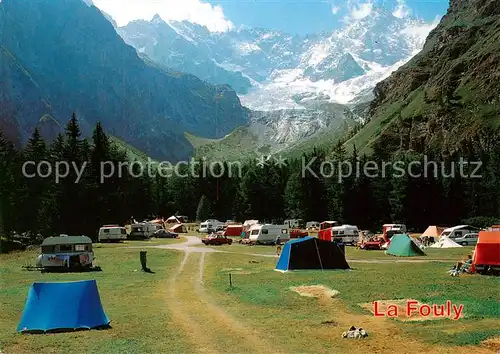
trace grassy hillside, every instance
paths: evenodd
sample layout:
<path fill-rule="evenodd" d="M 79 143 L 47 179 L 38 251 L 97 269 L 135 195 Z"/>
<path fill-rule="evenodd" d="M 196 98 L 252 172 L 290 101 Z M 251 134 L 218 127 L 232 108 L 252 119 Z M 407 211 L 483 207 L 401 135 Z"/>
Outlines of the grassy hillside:
<path fill-rule="evenodd" d="M 299 157 L 304 153 L 311 152 L 314 148 L 329 150 L 334 146 L 336 142 L 348 133 L 351 128 L 350 124 L 346 122 L 342 126 L 333 128 L 327 129 L 315 135 L 308 139 L 301 141 L 294 145 L 284 151 L 284 155 L 290 158 L 295 158 Z"/>
<path fill-rule="evenodd" d="M 202 138 L 189 134 L 185 134 L 186 138 L 190 141 L 195 151 L 195 155 L 209 158 L 233 160 L 271 154 L 281 154 L 288 157 L 297 157 L 316 148 L 327 149 L 332 146 L 340 139 L 344 137 L 357 124 L 361 114 L 343 105 L 319 101 L 310 104 L 307 110 L 300 112 L 284 110 L 271 112 L 263 111 L 251 111 L 252 124 L 238 128 L 224 138 L 215 140 Z"/>
<path fill-rule="evenodd" d="M 254 134 L 246 127 L 241 127 L 222 139 L 209 139 L 197 137 L 191 134 L 186 133 L 185 136 L 191 143 L 195 150 L 195 155 L 199 157 L 205 157 L 208 159 L 215 159 L 232 161 L 258 157 L 262 154 L 266 155 L 271 153 L 276 150 L 276 145 L 262 143 L 260 138 Z M 298 142 L 277 152 L 287 157 L 299 157 L 305 152 L 309 152 L 316 148 L 323 148 L 327 149 L 332 146 L 349 130 L 349 126 L 346 124 L 339 128 L 332 128 L 316 134 L 309 138 Z"/>
<path fill-rule="evenodd" d="M 375 98 L 369 110 L 370 121 L 362 130 L 346 143 L 346 148 L 351 149 L 354 145 L 363 152 L 369 152 L 374 143 L 380 139 L 390 152 L 400 149 L 410 149 L 424 152 L 430 150 L 445 152 L 457 151 L 465 140 L 481 140 L 489 134 L 484 132 L 489 128 L 498 129 L 500 125 L 500 54 L 500 4 L 498 0 L 479 1 L 475 0 L 458 1 L 451 1 L 448 12 L 436 29 L 431 32 L 421 53 L 375 88 Z"/>
<path fill-rule="evenodd" d="M 198 137 L 185 132 L 185 136 L 192 145 L 195 150 L 195 156 L 201 157 L 205 157 L 210 160 L 226 160 L 230 161 L 241 160 L 258 156 L 260 153 L 265 154 L 269 153 L 269 146 L 261 146 L 259 137 L 250 132 L 249 128 L 247 126 L 243 126 L 236 129 L 225 137 L 221 139 L 209 139 Z"/>
<path fill-rule="evenodd" d="M 109 136 L 111 142 L 121 150 L 126 152 L 128 158 L 132 161 L 136 160 L 144 164 L 148 162 L 149 156 L 143 152 L 132 146 L 119 138 L 118 138 L 114 136 Z M 154 160 L 152 160 L 152 162 L 157 162 Z"/>

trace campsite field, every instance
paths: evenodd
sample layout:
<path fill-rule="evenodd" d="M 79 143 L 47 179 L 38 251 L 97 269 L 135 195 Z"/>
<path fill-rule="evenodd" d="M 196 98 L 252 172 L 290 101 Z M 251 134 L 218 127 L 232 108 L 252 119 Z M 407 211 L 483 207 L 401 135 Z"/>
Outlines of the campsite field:
<path fill-rule="evenodd" d="M 199 246 L 194 247 L 192 252 L 148 248 L 148 265 L 156 274 L 147 274 L 140 271 L 139 249 L 129 247 L 153 246 L 160 241 L 122 245 L 105 245 L 96 248 L 96 256 L 103 271 L 83 274 L 43 274 L 21 270 L 22 266 L 36 257 L 37 252 L 26 252 L 0 256 L 1 283 L 0 296 L 0 350 L 3 354 L 40 352 L 47 353 L 251 353 L 384 353 L 388 352 L 407 353 L 496 353 L 500 348 L 500 328 L 499 277 L 469 276 L 451 277 L 446 272 L 455 262 L 469 254 L 472 248 L 450 249 L 427 249 L 428 257 L 416 257 L 414 262 L 388 256 L 378 251 L 365 251 L 347 248 L 346 255 L 352 271 L 316 271 L 281 273 L 273 271 L 276 261 L 274 247 L 237 245 L 203 248 L 210 252 L 199 252 Z M 81 280 L 96 278 L 104 309 L 111 321 L 112 329 L 43 335 L 21 335 L 15 333 L 30 283 L 36 281 Z M 421 322 L 407 322 L 375 317 L 359 305 L 377 300 L 414 299 L 423 303 L 440 304 L 447 300 L 464 305 L 465 317 L 457 321 L 446 319 Z M 336 296 L 304 297 L 292 291 L 290 287 L 322 285 L 339 292 Z M 342 333 L 352 325 L 365 328 L 370 337 L 359 341 L 340 338 Z M 181 240 L 161 240 L 162 247 L 171 243 L 178 244 Z M 232 286 L 228 285 L 230 273 Z"/>

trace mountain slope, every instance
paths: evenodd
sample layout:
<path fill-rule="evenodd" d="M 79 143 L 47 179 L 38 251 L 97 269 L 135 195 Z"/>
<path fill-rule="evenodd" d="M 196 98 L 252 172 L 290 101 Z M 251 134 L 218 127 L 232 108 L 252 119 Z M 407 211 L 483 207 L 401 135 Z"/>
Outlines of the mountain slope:
<path fill-rule="evenodd" d="M 430 149 L 447 153 L 458 149 L 465 138 L 475 138 L 478 142 L 484 138 L 480 129 L 490 126 L 496 129 L 500 127 L 500 0 L 452 0 L 447 14 L 429 36 L 422 51 L 409 62 L 388 78 L 377 85 L 374 92 L 375 98 L 370 107 L 370 122 L 355 136 L 347 142 L 347 146 L 369 151 L 375 142 L 382 142 L 387 151 L 395 151 L 399 149 L 411 149 L 424 152 Z"/>
<path fill-rule="evenodd" d="M 296 156 L 311 150 L 315 147 L 328 148 L 344 134 L 348 133 L 354 126 L 359 125 L 361 118 L 346 106 L 328 103 L 314 105 L 302 110 L 255 111 L 249 111 L 249 124 L 237 129 L 221 139 L 204 139 L 191 135 L 186 136 L 193 146 L 196 156 L 210 159 L 241 160 L 248 157 L 256 157 L 263 154 L 268 155 L 279 154 L 287 156 Z"/>
<path fill-rule="evenodd" d="M 427 35 L 434 25 L 408 17 L 402 18 L 396 17 L 384 7 L 374 6 L 371 16 L 349 22 L 336 31 L 305 36 L 293 36 L 283 32 L 256 28 L 242 28 L 220 33 L 213 33 L 204 27 L 187 22 L 164 21 L 157 15 L 150 21 L 135 21 L 118 29 L 119 34 L 140 52 L 144 52 L 155 61 L 182 71 L 194 74 L 213 83 L 226 83 L 236 89 L 247 107 L 258 110 L 268 110 L 302 108 L 301 102 L 296 102 L 292 97 L 298 94 L 309 93 L 325 97 L 330 101 L 344 104 L 353 102 L 361 94 L 365 101 L 371 98 L 366 92 L 370 92 L 377 82 L 385 78 L 420 50 Z"/>
<path fill-rule="evenodd" d="M 341 135 L 336 133 L 324 133 L 329 129 L 343 128 L 343 111 L 373 98 L 372 90 L 378 82 L 386 78 L 422 48 L 426 36 L 435 24 L 429 24 L 409 17 L 399 18 L 383 7 L 375 6 L 370 16 L 349 22 L 336 31 L 306 36 L 293 36 L 282 32 L 256 28 L 242 28 L 215 34 L 202 26 L 187 22 L 164 21 L 157 15 L 150 21 L 134 21 L 116 31 L 140 53 L 163 65 L 194 74 L 212 83 L 226 83 L 233 86 L 239 94 L 243 105 L 257 112 L 251 114 L 246 132 L 253 137 L 254 144 L 245 144 L 246 148 L 255 145 L 255 151 L 266 149 L 275 152 L 301 145 L 308 146 L 315 141 L 320 144 L 329 138 L 318 138 L 305 142 L 317 134 L 332 137 Z M 202 150 L 206 152 L 216 147 L 217 155 L 233 149 L 236 134 L 223 139 L 213 141 Z M 332 116 L 329 110 L 321 111 L 327 105 L 337 113 Z"/>
<path fill-rule="evenodd" d="M 211 48 L 202 42 L 197 43 L 190 38 L 183 34 L 172 24 L 165 22 L 157 14 L 151 22 L 140 20 L 131 22 L 126 26 L 118 29 L 119 33 L 125 41 L 127 43 L 134 46 L 139 52 L 147 55 L 159 63 L 175 70 L 189 73 L 214 84 L 225 84 L 229 85 L 239 93 L 246 93 L 251 86 L 250 80 L 240 73 L 226 70 L 221 67 L 214 61 Z"/>
<path fill-rule="evenodd" d="M 9 55 L 12 59 L 8 65 L 1 64 L 2 74 L 1 98 L 13 106 L 20 105 L 22 111 L 11 110 L 10 117 L 19 127 L 19 133 L 24 142 L 30 133 L 31 128 L 37 125 L 41 117 L 47 114 L 62 122 L 67 121 L 74 110 L 81 121 L 83 131 L 88 133 L 99 119 L 109 133 L 122 139 L 154 158 L 176 160 L 187 158 L 192 152 L 191 146 L 184 136 L 185 131 L 211 138 L 222 137 L 238 126 L 246 123 L 246 111 L 241 105 L 236 93 L 227 86 L 213 86 L 193 76 L 169 71 L 143 61 L 133 48 L 124 43 L 111 24 L 95 6 L 89 6 L 80 0 L 34 0 L 30 1 L 14 0 L 3 0 L 0 4 L 0 35 L 3 56 Z"/>

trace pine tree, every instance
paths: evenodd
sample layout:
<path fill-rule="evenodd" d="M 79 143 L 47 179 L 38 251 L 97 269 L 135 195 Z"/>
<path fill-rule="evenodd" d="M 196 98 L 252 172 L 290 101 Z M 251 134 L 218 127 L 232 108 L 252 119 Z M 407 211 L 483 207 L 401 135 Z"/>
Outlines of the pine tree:
<path fill-rule="evenodd" d="M 119 220 L 113 220 L 112 211 L 116 204 L 116 200 L 114 197 L 116 186 L 110 180 L 108 174 L 118 167 L 110 159 L 110 145 L 109 140 L 104 131 L 99 121 L 94 130 L 92 140 L 92 147 L 90 153 L 90 157 L 89 176 L 86 182 L 87 195 L 85 204 L 89 211 L 87 214 L 89 223 L 96 229 L 105 224 L 112 224 L 119 223 Z M 102 170 L 106 167 L 106 171 Z"/>
<path fill-rule="evenodd" d="M 307 198 L 307 188 L 304 184 L 300 173 L 296 172 L 291 175 L 288 180 L 285 190 L 284 197 L 285 205 L 285 209 L 287 217 L 297 219 L 307 219 L 308 206 L 306 196 Z"/>
<path fill-rule="evenodd" d="M 19 217 L 18 213 L 20 210 L 20 202 L 16 196 L 20 186 L 16 183 L 18 179 L 15 172 L 20 170 L 16 164 L 17 154 L 12 143 L 7 141 L 3 136 L 3 134 L 0 130 L 0 232 L 10 240 L 15 230 L 16 232 L 16 223 Z"/>
<path fill-rule="evenodd" d="M 39 163 L 47 158 L 47 151 L 45 143 L 41 137 L 38 129 L 35 129 L 31 137 L 28 142 L 24 152 L 24 159 L 26 163 L 30 163 L 30 169 L 26 169 L 26 174 L 23 181 L 24 189 L 24 195 L 20 195 L 19 198 L 22 198 L 25 206 L 23 209 L 22 218 L 25 222 L 26 230 L 30 232 L 31 236 L 34 237 L 38 234 L 40 226 L 39 223 L 41 220 L 39 216 L 44 195 L 47 193 L 47 187 L 51 180 L 41 177 L 41 175 L 46 176 L 48 167 L 44 164 Z M 41 166 L 41 168 L 36 167 Z"/>
<path fill-rule="evenodd" d="M 209 201 L 206 197 L 205 195 L 202 195 L 198 204 L 197 210 L 196 213 L 196 220 L 198 221 L 202 221 L 206 220 L 210 218 L 212 214 L 212 209 Z"/>
<path fill-rule="evenodd" d="M 66 138 L 63 150 L 63 160 L 69 168 L 69 172 L 66 177 L 63 177 L 60 184 L 61 196 L 61 224 L 64 233 L 77 235 L 86 233 L 92 235 L 96 232 L 89 224 L 86 216 L 88 203 L 86 203 L 87 193 L 85 182 L 86 176 L 87 152 L 82 138 L 81 140 L 81 133 L 78 121 L 74 112 L 66 127 Z M 79 171 L 83 171 L 83 176 L 78 176 L 75 167 Z"/>

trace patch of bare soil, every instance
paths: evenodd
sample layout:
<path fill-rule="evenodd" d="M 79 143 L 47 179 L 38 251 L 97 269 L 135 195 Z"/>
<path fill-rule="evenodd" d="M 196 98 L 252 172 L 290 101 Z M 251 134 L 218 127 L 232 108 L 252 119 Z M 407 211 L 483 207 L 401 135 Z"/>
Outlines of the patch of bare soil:
<path fill-rule="evenodd" d="M 331 320 L 326 320 L 328 321 L 324 321 L 320 323 L 325 326 L 330 326 L 334 327 L 339 325 L 339 323 L 335 321 Z"/>
<path fill-rule="evenodd" d="M 408 316 L 406 308 L 408 301 L 415 301 L 417 309 L 423 304 L 416 300 L 410 299 L 398 299 L 396 300 L 377 300 L 378 306 L 377 312 L 387 314 L 390 306 L 392 307 L 393 305 L 397 306 L 397 315 L 395 319 L 406 322 L 411 321 L 418 321 L 439 320 L 444 318 L 442 317 L 437 317 L 432 315 L 432 313 L 428 316 L 420 316 L 416 310 Z M 359 304 L 361 307 L 369 311 L 373 314 L 375 314 L 375 307 L 373 302 L 369 303 Z"/>
<path fill-rule="evenodd" d="M 476 346 L 444 346 L 429 344 L 424 341 L 420 338 L 408 337 L 397 324 L 395 321 L 388 321 L 386 318 L 373 316 L 373 306 L 370 302 L 368 309 L 372 314 L 361 314 L 351 312 L 338 297 L 319 302 L 318 310 L 327 315 L 337 322 L 337 326 L 333 326 L 324 324 L 320 326 L 315 327 L 314 336 L 318 341 L 327 341 L 333 338 L 340 340 L 341 332 L 346 330 L 352 326 L 364 328 L 370 336 L 361 341 L 342 339 L 341 344 L 342 352 L 346 352 L 356 354 L 382 354 L 394 352 L 400 354 L 413 353 L 460 354 L 493 354 L 496 352 L 486 345 Z M 395 300 L 400 302 L 407 300 Z M 453 325 L 458 324 L 453 321 Z"/>
<path fill-rule="evenodd" d="M 243 271 L 243 268 L 224 268 L 222 269 L 221 270 L 221 271 L 226 272 L 242 271 Z"/>
<path fill-rule="evenodd" d="M 221 271 L 229 273 L 236 275 L 246 275 L 259 273 L 259 271 L 251 271 L 245 270 L 242 268 L 222 268 Z"/>
<path fill-rule="evenodd" d="M 496 351 L 496 353 L 500 353 L 500 337 L 493 337 L 495 338 L 490 338 L 482 342 L 481 345 L 488 348 Z"/>
<path fill-rule="evenodd" d="M 336 296 L 339 292 L 322 285 L 312 285 L 308 286 L 304 286 L 292 287 L 289 289 L 297 293 L 301 296 L 307 297 L 311 297 L 320 299 L 325 298 L 332 298 Z"/>

